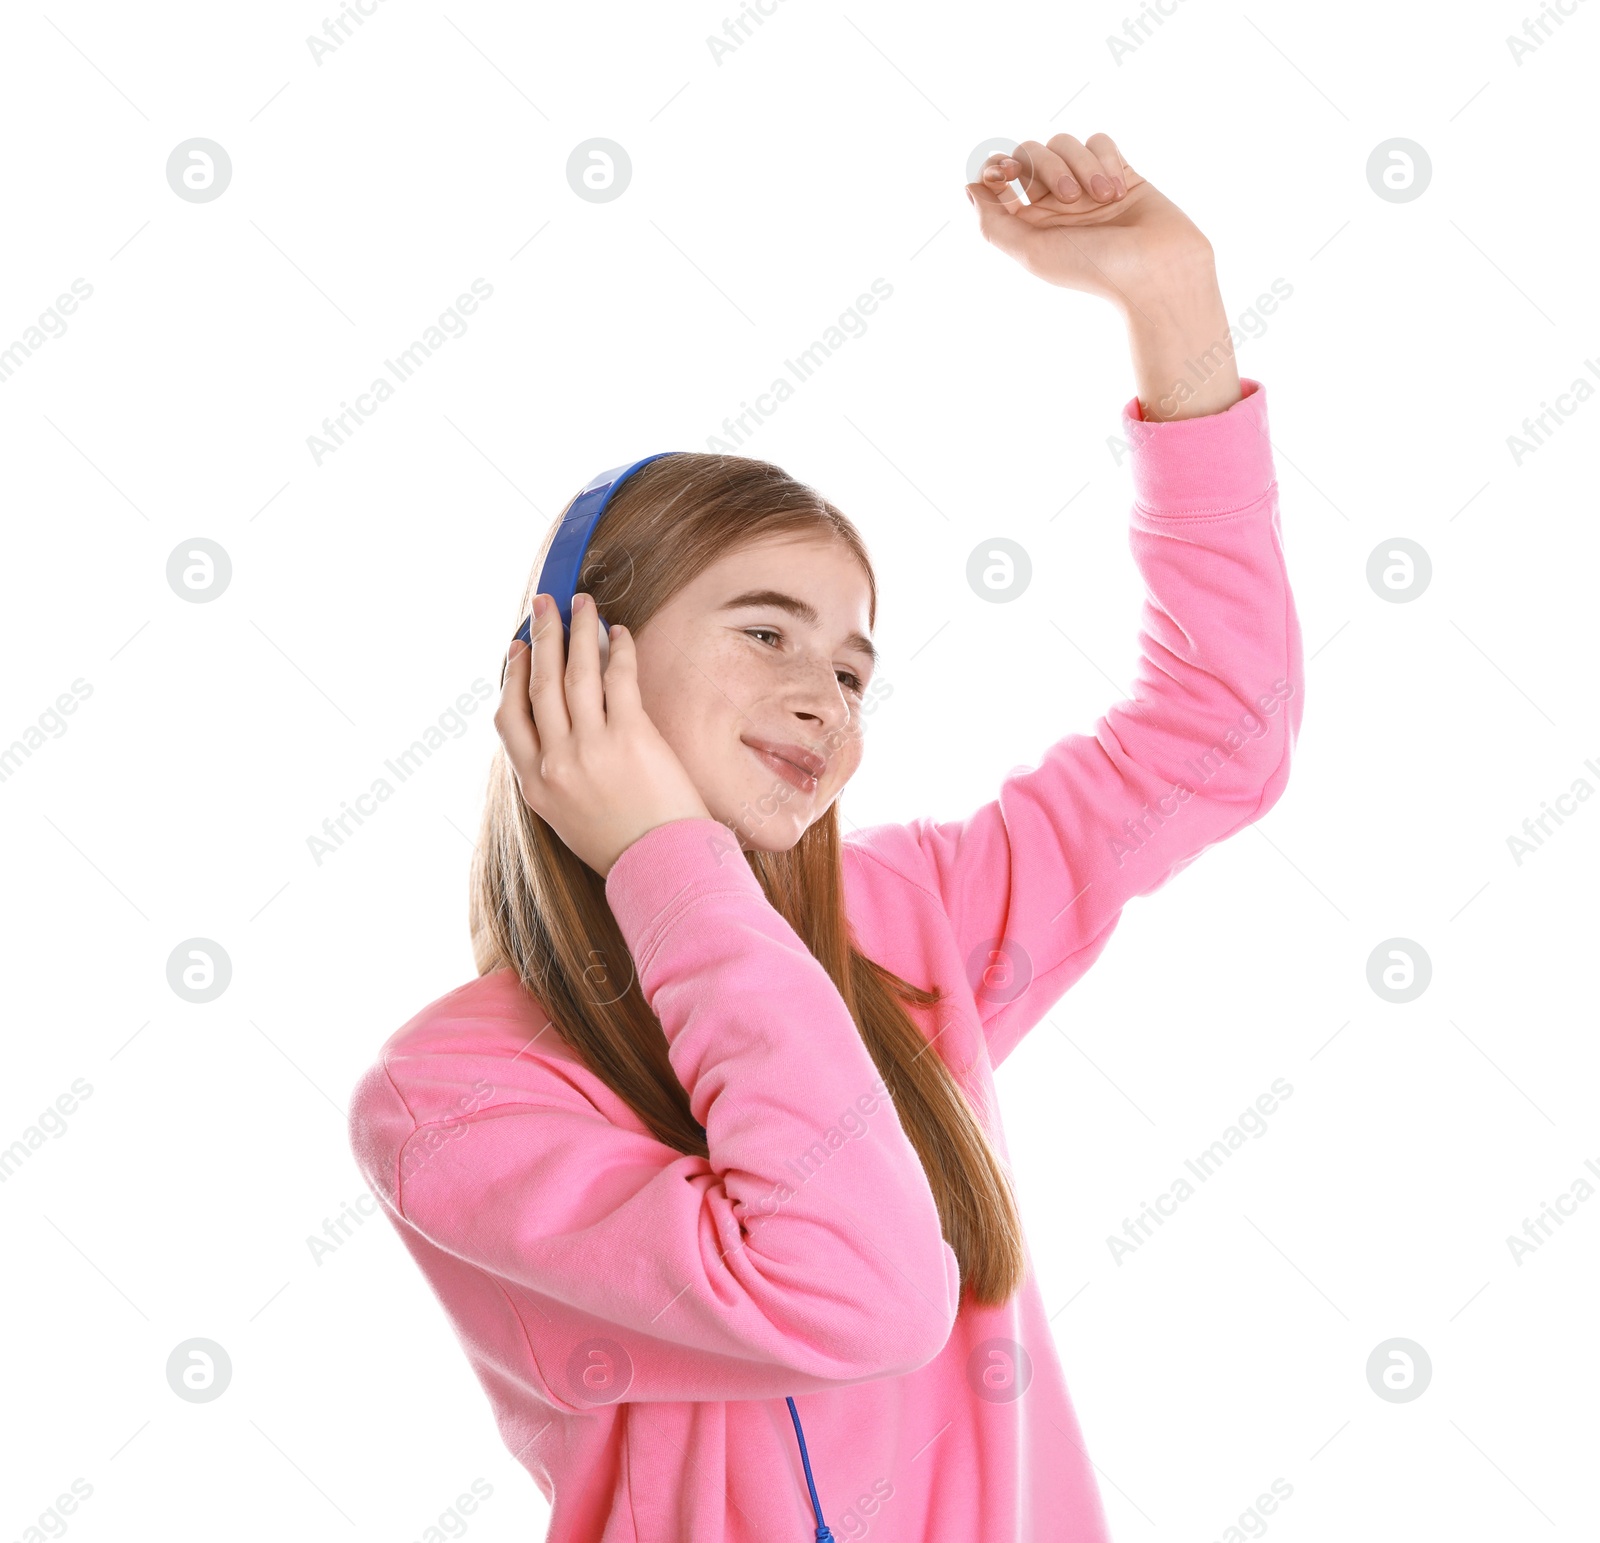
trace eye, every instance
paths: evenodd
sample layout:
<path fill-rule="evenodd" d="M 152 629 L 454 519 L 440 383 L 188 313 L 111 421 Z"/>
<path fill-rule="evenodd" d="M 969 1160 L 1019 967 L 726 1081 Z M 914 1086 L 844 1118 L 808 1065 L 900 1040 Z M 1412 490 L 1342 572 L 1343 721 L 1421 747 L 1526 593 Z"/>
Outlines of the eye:
<path fill-rule="evenodd" d="M 864 687 L 859 677 L 851 671 L 838 671 L 837 674 L 841 676 L 849 683 L 848 687 L 856 696 L 864 696 Z M 781 633 L 776 629 L 765 627 L 744 628 L 747 635 L 755 636 L 761 634 L 775 638 L 781 638 Z"/>

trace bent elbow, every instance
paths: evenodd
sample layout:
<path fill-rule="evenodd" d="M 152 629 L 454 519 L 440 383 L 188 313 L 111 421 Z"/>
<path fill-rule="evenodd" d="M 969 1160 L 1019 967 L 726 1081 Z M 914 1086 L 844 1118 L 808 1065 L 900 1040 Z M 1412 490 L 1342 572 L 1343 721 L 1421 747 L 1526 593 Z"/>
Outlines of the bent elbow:
<path fill-rule="evenodd" d="M 940 1354 L 951 1336 L 959 1309 L 961 1284 L 958 1261 L 950 1245 L 941 1238 L 938 1272 L 926 1280 L 902 1279 L 894 1287 L 881 1281 L 871 1300 L 860 1303 L 865 1311 L 853 1340 L 843 1359 L 848 1370 L 841 1380 L 854 1382 L 906 1375 L 931 1362 Z"/>
<path fill-rule="evenodd" d="M 1258 820 L 1274 807 L 1285 791 L 1292 768 L 1294 737 L 1291 726 L 1285 721 L 1280 732 L 1273 736 L 1272 754 L 1267 758 L 1265 774 L 1258 781 L 1257 798 L 1252 820 Z"/>
<path fill-rule="evenodd" d="M 901 1334 L 889 1348 L 893 1353 L 886 1358 L 879 1357 L 884 1363 L 872 1374 L 877 1377 L 892 1377 L 908 1375 L 931 1362 L 942 1352 L 949 1340 L 954 1326 L 954 1319 L 935 1316 L 911 1315 L 916 1331 Z"/>

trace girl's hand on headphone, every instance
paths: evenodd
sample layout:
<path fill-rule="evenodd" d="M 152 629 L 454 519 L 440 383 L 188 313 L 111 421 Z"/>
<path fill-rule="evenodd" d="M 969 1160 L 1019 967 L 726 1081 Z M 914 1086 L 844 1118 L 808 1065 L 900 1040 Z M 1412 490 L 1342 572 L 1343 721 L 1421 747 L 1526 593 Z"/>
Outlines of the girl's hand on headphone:
<path fill-rule="evenodd" d="M 675 819 L 712 817 L 684 767 L 643 709 L 638 688 L 633 636 L 620 626 L 610 629 L 609 658 L 601 670 L 599 622 L 590 596 L 574 596 L 569 659 L 558 608 L 549 596 L 536 597 L 531 649 L 516 640 L 508 656 L 501 701 L 493 718 L 524 801 L 547 822 L 579 858 L 604 878 L 622 852 L 647 831 Z"/>
<path fill-rule="evenodd" d="M 1211 243 L 1177 206 L 1128 166 L 1111 137 L 1098 132 L 1082 142 L 1067 134 L 1021 142 L 1010 156 L 999 153 L 989 156 L 979 181 L 965 186 L 977 209 L 983 236 L 1037 277 L 1057 285 L 1102 296 L 1124 310 L 1159 304 L 1171 287 L 1189 285 L 1213 269 Z M 1010 182 L 1019 181 L 1029 201 L 1023 204 Z"/>

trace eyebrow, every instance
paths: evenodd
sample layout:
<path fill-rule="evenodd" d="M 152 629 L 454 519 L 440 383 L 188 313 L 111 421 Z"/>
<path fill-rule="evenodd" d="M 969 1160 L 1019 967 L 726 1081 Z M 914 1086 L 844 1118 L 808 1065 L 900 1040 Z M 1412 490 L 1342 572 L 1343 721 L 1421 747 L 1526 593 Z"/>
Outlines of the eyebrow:
<path fill-rule="evenodd" d="M 762 606 L 783 610 L 812 626 L 819 625 L 820 617 L 815 607 L 803 599 L 773 589 L 758 589 L 742 593 L 725 602 L 719 609 L 724 611 L 738 608 Z M 844 645 L 863 653 L 876 668 L 879 662 L 878 652 L 870 640 L 859 632 L 853 632 L 845 638 Z"/>

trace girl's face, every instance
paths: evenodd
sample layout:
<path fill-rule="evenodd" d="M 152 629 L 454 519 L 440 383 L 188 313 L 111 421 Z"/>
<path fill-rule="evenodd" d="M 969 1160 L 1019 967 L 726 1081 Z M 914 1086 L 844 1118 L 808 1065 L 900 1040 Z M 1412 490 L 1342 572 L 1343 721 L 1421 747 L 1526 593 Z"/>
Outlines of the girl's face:
<path fill-rule="evenodd" d="M 870 593 L 866 575 L 847 545 L 830 535 L 765 538 L 730 553 L 704 570 L 655 613 L 635 637 L 641 704 L 687 770 L 712 815 L 735 831 L 746 849 L 785 851 L 827 810 L 861 762 L 864 697 L 875 663 L 867 633 Z"/>

